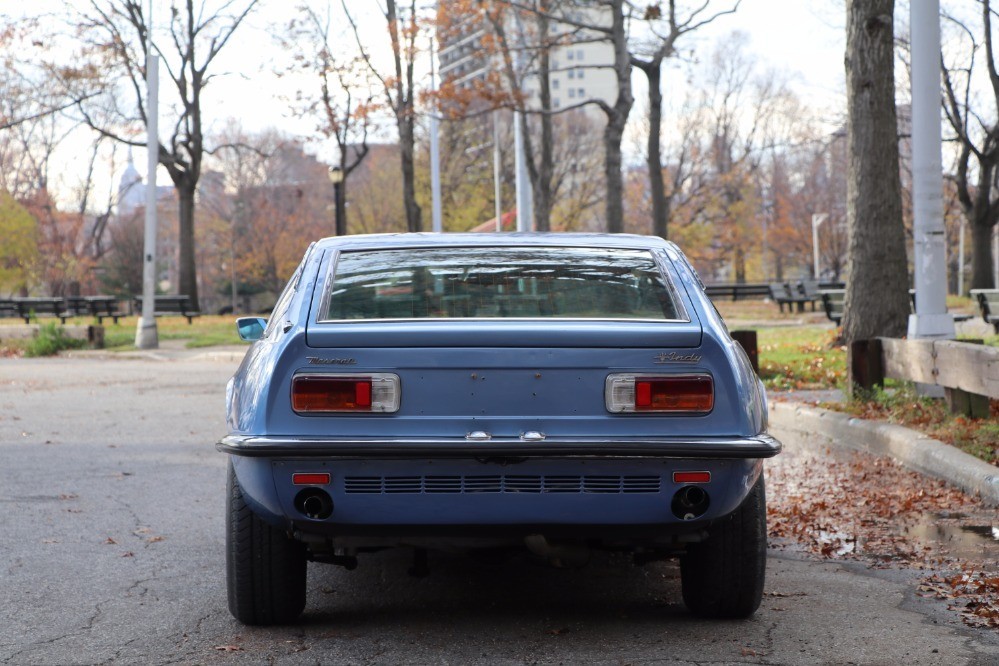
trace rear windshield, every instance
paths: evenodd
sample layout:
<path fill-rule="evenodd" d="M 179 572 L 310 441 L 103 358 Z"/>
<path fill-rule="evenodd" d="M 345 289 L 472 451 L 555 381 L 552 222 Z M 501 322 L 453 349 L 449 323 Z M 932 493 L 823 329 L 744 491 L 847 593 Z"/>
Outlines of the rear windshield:
<path fill-rule="evenodd" d="M 454 247 L 355 251 L 342 252 L 337 260 L 325 320 L 421 319 L 428 318 L 560 318 L 671 320 L 683 319 L 673 293 L 648 250 L 619 249 L 522 247 Z"/>

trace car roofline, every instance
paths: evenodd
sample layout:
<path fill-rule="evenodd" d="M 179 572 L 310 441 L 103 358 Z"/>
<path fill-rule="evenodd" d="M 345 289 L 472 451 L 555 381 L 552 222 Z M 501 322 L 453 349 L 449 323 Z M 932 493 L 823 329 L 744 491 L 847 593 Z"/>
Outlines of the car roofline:
<path fill-rule="evenodd" d="M 324 238 L 316 243 L 320 249 L 355 250 L 445 246 L 451 247 L 500 246 L 572 247 L 608 247 L 652 250 L 673 247 L 673 244 L 658 237 L 633 234 L 542 232 L 519 233 L 441 233 L 424 232 L 412 233 L 366 234 Z"/>

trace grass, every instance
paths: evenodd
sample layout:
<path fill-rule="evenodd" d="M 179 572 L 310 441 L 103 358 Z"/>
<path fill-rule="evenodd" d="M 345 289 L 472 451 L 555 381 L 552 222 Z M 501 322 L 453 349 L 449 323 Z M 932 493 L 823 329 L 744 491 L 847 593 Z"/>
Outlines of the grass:
<path fill-rule="evenodd" d="M 846 348 L 835 344 L 836 331 L 825 327 L 813 326 L 795 327 L 771 327 L 758 329 L 758 341 L 760 376 L 768 390 L 788 390 L 844 388 L 846 380 Z"/>
<path fill-rule="evenodd" d="M 917 429 L 934 438 L 952 445 L 991 464 L 999 466 L 999 400 L 990 400 L 990 418 L 976 419 L 950 414 L 944 401 L 920 396 L 916 392 L 914 386 L 907 382 L 897 382 L 894 389 L 876 389 L 869 393 L 844 402 L 826 406 L 866 419 L 885 421 Z"/>
<path fill-rule="evenodd" d="M 181 340 L 186 348 L 197 348 L 224 345 L 245 345 L 237 335 L 234 316 L 225 316 L 205 315 L 194 319 L 190 326 L 185 317 L 157 317 L 158 336 L 160 340 Z M 128 351 L 136 349 L 134 345 L 137 322 L 137 316 L 121 317 L 118 324 L 114 324 L 109 320 L 104 320 L 105 348 L 112 351 Z M 18 355 L 25 353 L 26 345 L 23 341 L 5 341 L 0 344 L 0 355 Z M 67 324 L 88 325 L 95 324 L 97 320 L 87 317 L 68 319 Z M 21 324 L 21 320 L 0 320 L 0 326 L 6 323 Z M 43 329 L 51 324 L 43 321 Z"/>
<path fill-rule="evenodd" d="M 235 318 L 230 316 L 205 315 L 194 319 L 190 325 L 184 317 L 157 317 L 157 331 L 160 340 L 183 340 L 185 348 L 197 348 L 213 346 L 247 344 L 240 340 L 236 331 Z M 117 351 L 135 349 L 134 343 L 138 317 L 126 317 L 119 320 L 119 324 L 108 326 L 105 322 L 105 347 Z"/>

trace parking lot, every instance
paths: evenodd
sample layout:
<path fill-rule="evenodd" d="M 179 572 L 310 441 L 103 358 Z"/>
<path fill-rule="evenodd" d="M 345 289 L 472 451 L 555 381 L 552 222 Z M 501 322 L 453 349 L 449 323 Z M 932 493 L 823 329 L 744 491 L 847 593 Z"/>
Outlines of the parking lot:
<path fill-rule="evenodd" d="M 362 560 L 356 572 L 310 564 L 309 600 L 301 625 L 263 629 L 244 627 L 231 618 L 226 608 L 223 521 L 226 460 L 212 445 L 223 431 L 223 386 L 236 362 L 189 354 L 172 360 L 112 359 L 105 357 L 0 360 L 0 663 L 9 664 L 281 662 L 286 663 L 638 663 L 997 663 L 999 646 L 996 634 L 967 629 L 940 603 L 917 597 L 907 571 L 869 570 L 860 564 L 829 563 L 772 553 L 763 605 L 752 620 L 710 623 L 689 617 L 680 600 L 678 571 L 670 564 L 636 565 L 608 556 L 579 569 L 554 569 L 522 555 L 504 559 L 431 554 L 429 578 L 410 578 L 407 552 L 377 554 Z"/>

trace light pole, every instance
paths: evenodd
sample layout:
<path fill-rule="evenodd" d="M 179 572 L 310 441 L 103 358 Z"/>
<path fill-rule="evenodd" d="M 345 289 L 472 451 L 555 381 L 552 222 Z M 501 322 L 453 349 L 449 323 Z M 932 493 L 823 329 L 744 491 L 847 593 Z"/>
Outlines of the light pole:
<path fill-rule="evenodd" d="M 818 230 L 822 223 L 828 218 L 828 214 L 812 214 L 812 232 L 813 254 L 813 276 L 815 280 L 820 280 L 820 263 L 818 239 Z"/>
<path fill-rule="evenodd" d="M 346 236 L 346 226 L 345 211 L 342 210 L 343 206 L 341 191 L 341 186 L 344 178 L 342 170 L 338 167 L 330 167 L 328 174 L 329 180 L 333 184 L 334 192 L 334 218 L 335 236 Z"/>

